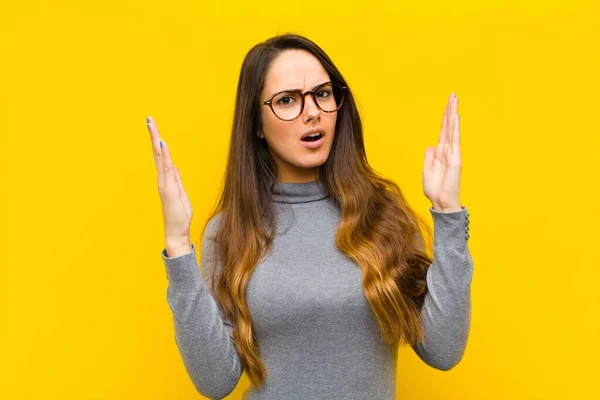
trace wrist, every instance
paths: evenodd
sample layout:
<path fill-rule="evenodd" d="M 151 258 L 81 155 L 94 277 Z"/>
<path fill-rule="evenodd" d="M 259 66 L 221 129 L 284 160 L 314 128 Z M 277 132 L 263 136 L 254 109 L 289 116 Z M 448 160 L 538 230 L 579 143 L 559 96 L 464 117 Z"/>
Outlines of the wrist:
<path fill-rule="evenodd" d="M 434 211 L 448 213 L 453 212 L 457 212 L 462 210 L 462 208 L 460 205 L 448 206 L 442 206 L 438 204 L 432 204 L 432 209 L 433 207 Z"/>
<path fill-rule="evenodd" d="M 170 238 L 165 240 L 165 249 L 168 257 L 176 257 L 183 254 L 189 253 L 193 251 L 189 238 Z"/>

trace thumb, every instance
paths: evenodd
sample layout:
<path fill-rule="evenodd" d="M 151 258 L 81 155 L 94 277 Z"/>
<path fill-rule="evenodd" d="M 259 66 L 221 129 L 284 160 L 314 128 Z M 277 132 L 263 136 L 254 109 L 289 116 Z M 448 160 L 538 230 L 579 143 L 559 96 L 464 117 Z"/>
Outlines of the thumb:
<path fill-rule="evenodd" d="M 431 146 L 429 148 L 428 146 L 425 152 L 425 158 L 424 165 L 428 167 L 432 165 L 434 157 L 435 151 L 435 147 Z"/>

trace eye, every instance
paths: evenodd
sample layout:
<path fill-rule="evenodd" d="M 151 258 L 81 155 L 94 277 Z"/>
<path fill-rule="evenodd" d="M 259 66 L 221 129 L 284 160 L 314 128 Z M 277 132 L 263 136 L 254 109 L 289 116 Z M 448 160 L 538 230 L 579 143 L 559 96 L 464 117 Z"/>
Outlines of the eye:
<path fill-rule="evenodd" d="M 332 93 L 328 90 L 320 90 L 316 93 L 318 97 L 323 98 L 327 98 Z"/>
<path fill-rule="evenodd" d="M 291 104 L 296 100 L 289 96 L 285 96 L 283 97 L 277 101 L 277 104 L 282 105 L 287 105 Z"/>

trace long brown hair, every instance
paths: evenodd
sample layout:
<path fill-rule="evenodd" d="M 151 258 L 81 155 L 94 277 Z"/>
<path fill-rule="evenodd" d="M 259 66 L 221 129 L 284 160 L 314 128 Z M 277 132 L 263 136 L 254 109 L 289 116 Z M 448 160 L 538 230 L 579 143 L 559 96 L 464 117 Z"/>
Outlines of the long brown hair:
<path fill-rule="evenodd" d="M 281 52 L 290 49 L 303 49 L 318 58 L 333 82 L 347 87 L 343 104 L 338 111 L 334 139 L 328 159 L 318 169 L 316 175 L 341 211 L 341 220 L 336 236 L 336 246 L 362 269 L 364 290 L 378 324 L 383 341 L 415 344 L 424 340 L 421 309 L 426 292 L 426 273 L 432 261 L 431 254 L 432 233 L 430 228 L 407 203 L 398 185 L 378 175 L 368 164 L 364 146 L 362 125 L 352 92 L 339 71 L 324 51 L 310 39 L 294 34 L 284 34 L 276 36 L 254 46 L 244 58 L 239 78 L 228 160 L 224 178 L 224 189 L 203 231 L 203 236 L 211 219 L 218 217 L 218 226 L 213 239 L 211 258 L 216 264 L 210 268 L 219 272 L 212 275 L 211 289 L 225 316 L 232 321 L 234 341 L 243 366 L 254 387 L 258 388 L 263 385 L 267 372 L 261 360 L 246 298 L 246 286 L 255 267 L 271 248 L 276 221 L 272 195 L 272 189 L 277 177 L 277 167 L 264 141 L 257 138 L 256 131 L 260 129 L 259 99 L 270 64 Z"/>

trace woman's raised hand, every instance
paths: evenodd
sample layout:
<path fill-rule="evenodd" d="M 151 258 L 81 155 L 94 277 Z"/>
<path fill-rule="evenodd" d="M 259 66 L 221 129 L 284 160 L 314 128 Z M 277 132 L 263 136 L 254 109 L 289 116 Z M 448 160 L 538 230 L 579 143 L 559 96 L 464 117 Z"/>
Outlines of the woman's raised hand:
<path fill-rule="evenodd" d="M 182 184 L 179 171 L 172 161 L 168 145 L 160 139 L 159 131 L 153 118 L 147 117 L 147 126 L 150 133 L 154 158 L 157 170 L 158 186 L 158 190 L 162 206 L 166 250 L 169 257 L 173 257 L 188 252 L 192 251 L 190 236 L 190 232 L 191 222 L 193 215 L 191 204 Z"/>
<path fill-rule="evenodd" d="M 458 100 L 455 94 L 451 92 L 445 109 L 438 143 L 436 147 L 431 146 L 426 149 L 423 173 L 423 189 L 426 196 L 432 203 L 434 210 L 442 212 L 455 212 L 461 210 L 459 195 L 462 163 L 460 148 L 460 125 L 458 113 Z"/>

